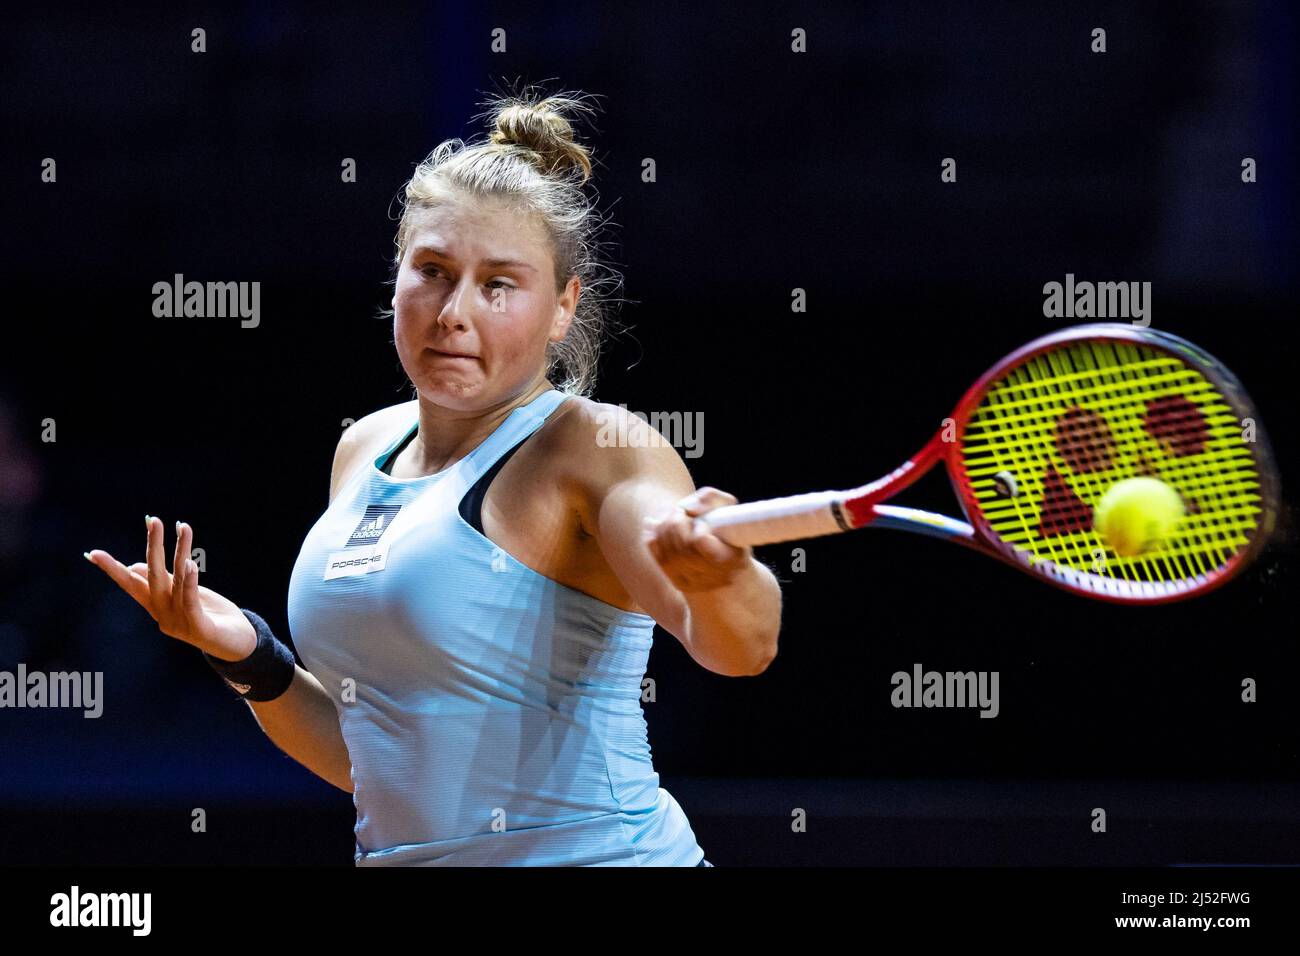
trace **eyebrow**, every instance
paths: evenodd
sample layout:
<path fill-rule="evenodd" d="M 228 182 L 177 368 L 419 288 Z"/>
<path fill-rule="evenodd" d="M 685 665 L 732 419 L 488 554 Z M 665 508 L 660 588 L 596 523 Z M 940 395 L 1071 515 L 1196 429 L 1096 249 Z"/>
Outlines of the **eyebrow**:
<path fill-rule="evenodd" d="M 484 264 L 493 268 L 511 267 L 533 271 L 538 271 L 531 264 L 518 260 L 503 258 L 492 258 L 484 260 Z M 417 256 L 423 253 L 432 253 L 443 259 L 453 258 L 445 250 L 431 245 L 419 245 L 413 249 L 413 255 Z"/>

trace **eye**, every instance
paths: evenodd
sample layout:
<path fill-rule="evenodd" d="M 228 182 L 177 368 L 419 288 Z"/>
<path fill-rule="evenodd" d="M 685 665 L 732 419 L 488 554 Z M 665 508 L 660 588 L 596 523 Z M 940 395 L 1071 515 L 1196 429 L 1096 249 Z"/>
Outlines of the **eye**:
<path fill-rule="evenodd" d="M 514 287 L 500 279 L 493 279 L 486 284 L 490 287 L 494 285 L 498 285 L 502 288 L 509 289 Z"/>
<path fill-rule="evenodd" d="M 430 265 L 426 265 L 420 269 L 423 274 L 428 275 L 432 272 L 441 272 L 439 267 Z"/>

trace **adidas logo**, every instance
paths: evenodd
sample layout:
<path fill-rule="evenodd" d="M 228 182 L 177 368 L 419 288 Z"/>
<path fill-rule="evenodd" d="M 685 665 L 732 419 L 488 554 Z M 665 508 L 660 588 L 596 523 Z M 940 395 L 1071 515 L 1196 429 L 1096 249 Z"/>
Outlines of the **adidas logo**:
<path fill-rule="evenodd" d="M 368 523 L 364 522 L 353 533 L 353 538 L 377 538 L 382 535 L 385 521 L 388 516 L 384 514 L 380 514 L 374 519 Z"/>
<path fill-rule="evenodd" d="M 391 524 L 394 517 L 400 509 L 402 505 L 369 505 L 359 524 L 352 533 L 345 547 L 350 547 L 371 544 L 379 540 Z"/>

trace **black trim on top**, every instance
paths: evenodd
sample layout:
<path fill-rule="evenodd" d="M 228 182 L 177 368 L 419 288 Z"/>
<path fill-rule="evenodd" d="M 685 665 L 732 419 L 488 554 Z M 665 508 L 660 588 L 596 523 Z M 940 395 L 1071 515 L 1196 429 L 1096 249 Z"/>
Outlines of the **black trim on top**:
<path fill-rule="evenodd" d="M 397 457 L 410 443 L 414 438 L 418 432 L 418 425 L 412 428 L 410 432 L 388 456 L 379 469 L 382 472 L 391 476 L 393 466 Z"/>
<path fill-rule="evenodd" d="M 458 509 L 464 520 L 480 534 L 484 534 L 481 516 L 482 504 L 489 486 L 497 474 L 509 459 L 531 435 L 531 432 L 501 456 L 475 483 L 466 493 L 459 503 Z M 411 433 L 391 452 L 381 466 L 379 470 L 391 476 L 396 457 L 410 444 L 419 429 L 412 429 Z"/>
<path fill-rule="evenodd" d="M 461 500 L 459 504 L 459 511 L 464 520 L 480 533 L 484 534 L 481 516 L 482 504 L 489 486 L 496 475 L 510 458 L 532 434 L 526 436 L 506 452 L 478 479 Z"/>

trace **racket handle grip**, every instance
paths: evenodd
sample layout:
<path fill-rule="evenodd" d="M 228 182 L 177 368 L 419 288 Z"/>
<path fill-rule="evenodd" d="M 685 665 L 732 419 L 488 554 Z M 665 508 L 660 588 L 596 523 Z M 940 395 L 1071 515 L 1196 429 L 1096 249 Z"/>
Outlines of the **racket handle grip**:
<path fill-rule="evenodd" d="M 826 491 L 746 503 L 717 508 L 697 518 L 708 526 L 708 531 L 737 548 L 804 539 L 850 530 L 836 518 L 837 505 L 843 496 L 840 492 Z"/>

